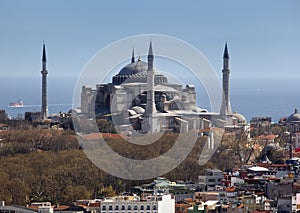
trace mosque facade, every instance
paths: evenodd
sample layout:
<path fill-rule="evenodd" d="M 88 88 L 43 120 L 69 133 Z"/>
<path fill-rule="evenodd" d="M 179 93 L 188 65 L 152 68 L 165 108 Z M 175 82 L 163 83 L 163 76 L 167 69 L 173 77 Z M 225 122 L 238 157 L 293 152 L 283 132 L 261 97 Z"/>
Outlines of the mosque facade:
<path fill-rule="evenodd" d="M 198 107 L 196 103 L 196 90 L 194 85 L 184 85 L 169 82 L 167 77 L 154 68 L 154 56 L 151 41 L 148 53 L 148 61 L 144 62 L 139 57 L 136 61 L 133 49 L 130 63 L 121 69 L 118 74 L 112 77 L 112 82 L 107 84 L 97 84 L 95 88 L 83 86 L 81 96 L 81 112 L 86 115 L 93 116 L 97 118 L 109 118 L 113 120 L 113 124 L 124 128 L 128 127 L 141 132 L 158 132 L 167 129 L 178 131 L 186 131 L 208 127 L 212 125 L 212 116 L 217 116 L 218 120 L 223 120 L 225 124 L 230 125 L 245 123 L 246 121 L 242 115 L 232 112 L 230 104 L 229 87 L 229 58 L 228 49 L 226 43 L 223 58 L 223 85 L 224 95 L 220 112 L 214 113 Z"/>

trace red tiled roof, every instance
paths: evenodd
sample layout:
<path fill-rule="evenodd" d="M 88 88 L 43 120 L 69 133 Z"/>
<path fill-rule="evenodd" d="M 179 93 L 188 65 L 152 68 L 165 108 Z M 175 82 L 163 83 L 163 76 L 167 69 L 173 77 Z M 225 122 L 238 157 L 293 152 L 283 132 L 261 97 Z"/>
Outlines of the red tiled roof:
<path fill-rule="evenodd" d="M 65 210 L 70 208 L 70 206 L 64 205 L 59 205 L 60 206 L 56 206 L 54 209 L 55 211 L 60 210 Z"/>
<path fill-rule="evenodd" d="M 195 130 L 200 133 L 201 133 L 213 131 L 214 132 L 220 132 L 225 131 L 221 128 L 213 127 L 208 127 L 206 128 Z"/>
<path fill-rule="evenodd" d="M 193 199 L 191 198 L 185 198 L 184 200 L 187 202 L 193 202 Z"/>
<path fill-rule="evenodd" d="M 264 140 L 268 141 L 272 141 L 277 137 L 279 136 L 277 135 L 272 134 L 268 135 L 261 135 L 254 138 L 254 140 L 259 140 L 264 141 Z"/>
<path fill-rule="evenodd" d="M 263 192 L 257 192 L 254 194 L 259 195 L 263 195 L 265 193 Z"/>
<path fill-rule="evenodd" d="M 242 204 L 237 207 L 238 208 L 244 208 L 244 204 Z"/>
<path fill-rule="evenodd" d="M 35 210 L 39 210 L 38 209 L 39 206 L 27 206 L 27 208 Z"/>
<path fill-rule="evenodd" d="M 191 206 L 191 204 L 183 203 L 176 203 L 175 205 L 176 207 L 180 207 L 187 208 Z"/>
<path fill-rule="evenodd" d="M 293 187 L 295 190 L 299 190 L 300 188 L 300 184 L 296 183 L 293 183 Z"/>
<path fill-rule="evenodd" d="M 103 137 L 110 138 L 122 138 L 126 136 L 122 136 L 119 134 L 103 133 L 90 133 L 90 134 L 83 136 L 83 139 L 87 141 L 93 141 L 98 140 L 102 137 L 101 136 Z"/>
<path fill-rule="evenodd" d="M 89 203 L 89 207 L 100 207 L 101 203 L 99 202 L 95 202 L 97 203 Z"/>
<path fill-rule="evenodd" d="M 236 190 L 236 188 L 234 187 L 230 187 L 226 188 L 226 191 L 229 192 L 235 192 Z"/>
<path fill-rule="evenodd" d="M 84 136 L 83 139 L 87 141 L 99 140 L 101 136 L 99 133 L 91 133 L 89 134 Z"/>
<path fill-rule="evenodd" d="M 119 134 L 103 133 L 101 133 L 102 137 L 115 138 L 122 138 L 125 136 L 122 136 Z"/>

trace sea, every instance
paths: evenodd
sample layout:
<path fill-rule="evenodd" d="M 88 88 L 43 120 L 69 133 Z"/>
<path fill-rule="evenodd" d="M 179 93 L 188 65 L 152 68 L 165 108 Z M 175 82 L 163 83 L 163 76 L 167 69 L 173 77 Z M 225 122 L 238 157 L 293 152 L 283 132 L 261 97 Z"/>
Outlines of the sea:
<path fill-rule="evenodd" d="M 300 78 L 266 78 L 262 79 L 258 78 L 248 79 L 231 78 L 230 85 L 230 97 L 232 109 L 243 115 L 249 122 L 252 117 L 261 116 L 266 116 L 271 117 L 273 122 L 278 122 L 281 117 L 285 117 L 291 115 L 296 108 L 300 110 L 300 90 L 298 86 Z M 12 118 L 23 118 L 25 112 L 37 112 L 41 110 L 41 99 L 40 78 L 29 78 L 23 77 L 21 78 L 5 79 L 0 79 L 0 108 L 6 110 L 7 114 Z M 50 77 L 48 87 L 48 101 L 49 113 L 53 114 L 61 112 L 67 112 L 72 108 L 73 92 L 76 82 L 76 78 L 59 78 L 51 79 Z M 205 91 L 201 86 L 194 82 L 196 87 L 198 107 L 210 110 L 210 104 L 209 99 Z M 24 107 L 15 108 L 9 107 L 9 103 L 17 100 L 21 98 L 24 103 Z"/>

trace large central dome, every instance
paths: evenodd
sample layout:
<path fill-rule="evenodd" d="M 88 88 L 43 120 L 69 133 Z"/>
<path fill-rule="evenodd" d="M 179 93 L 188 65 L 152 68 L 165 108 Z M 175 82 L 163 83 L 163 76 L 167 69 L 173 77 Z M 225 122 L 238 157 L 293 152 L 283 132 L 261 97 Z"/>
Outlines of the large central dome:
<path fill-rule="evenodd" d="M 119 75 L 134 75 L 140 73 L 147 72 L 148 64 L 149 63 L 144 62 L 139 59 L 137 60 L 139 61 L 131 63 L 122 68 L 118 74 Z"/>
<path fill-rule="evenodd" d="M 140 58 L 135 62 L 134 58 L 133 56 L 131 63 L 130 63 L 123 67 L 117 75 L 113 76 L 112 81 L 113 85 L 119 85 L 125 83 L 147 83 L 147 77 L 148 63 L 142 61 Z M 154 76 L 155 85 L 156 84 L 168 83 L 167 79 L 164 75 L 156 73 Z"/>

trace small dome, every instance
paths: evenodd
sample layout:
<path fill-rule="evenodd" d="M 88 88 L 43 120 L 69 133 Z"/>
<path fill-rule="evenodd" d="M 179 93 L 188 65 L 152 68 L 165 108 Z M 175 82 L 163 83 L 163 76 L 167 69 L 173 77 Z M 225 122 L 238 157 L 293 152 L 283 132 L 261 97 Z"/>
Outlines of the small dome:
<path fill-rule="evenodd" d="M 296 111 L 287 118 L 287 122 L 300 122 L 300 114 L 299 114 L 297 109 L 294 110 Z"/>
<path fill-rule="evenodd" d="M 247 121 L 244 116 L 236 112 L 235 111 L 232 115 L 234 119 L 236 119 L 238 123 L 247 123 Z"/>

